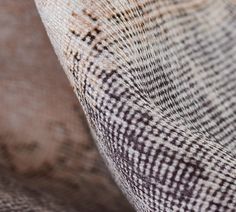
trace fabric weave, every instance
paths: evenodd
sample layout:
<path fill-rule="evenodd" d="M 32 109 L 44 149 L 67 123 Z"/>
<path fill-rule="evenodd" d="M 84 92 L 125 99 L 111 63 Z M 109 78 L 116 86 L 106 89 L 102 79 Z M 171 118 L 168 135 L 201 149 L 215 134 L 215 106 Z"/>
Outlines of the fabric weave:
<path fill-rule="evenodd" d="M 138 211 L 236 211 L 236 112 L 236 8 L 235 1 L 225 0 L 124 0 L 36 0 L 42 19 L 59 58 L 85 112 L 91 128 L 94 132 L 98 147 L 116 181 L 129 200 Z"/>
<path fill-rule="evenodd" d="M 98 146 L 117 182 L 138 211 L 236 211 L 236 162 L 235 158 L 236 148 L 235 138 L 236 131 L 236 8 L 234 1 L 208 0 L 178 1 L 168 0 L 155 1 L 151 0 L 110 0 L 48 1 L 36 0 L 42 18 L 56 51 L 87 116 L 91 127 L 95 132 Z"/>

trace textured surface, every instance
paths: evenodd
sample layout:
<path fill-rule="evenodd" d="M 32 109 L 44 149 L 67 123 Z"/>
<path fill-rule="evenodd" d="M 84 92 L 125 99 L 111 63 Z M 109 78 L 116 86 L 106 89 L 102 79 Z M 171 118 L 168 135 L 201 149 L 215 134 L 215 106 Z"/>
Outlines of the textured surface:
<path fill-rule="evenodd" d="M 64 211 L 73 212 L 78 211 L 71 208 L 71 205 L 65 203 L 57 200 L 57 199 L 50 195 L 45 192 L 35 190 L 29 187 L 27 181 L 22 182 L 23 179 L 17 178 L 8 171 L 1 166 L 0 187 L 0 211 L 3 212 L 55 212 Z"/>
<path fill-rule="evenodd" d="M 98 0 L 36 0 L 42 18 L 55 49 L 87 116 L 90 125 L 96 134 L 98 146 L 117 182 L 138 211 L 235 211 L 236 205 L 236 136 L 236 8 L 235 1 L 227 0 L 157 0 Z"/>
<path fill-rule="evenodd" d="M 132 211 L 124 198 L 114 184 L 106 170 L 89 133 L 86 121 L 81 108 L 61 67 L 53 51 L 40 19 L 33 0 L 9 0 L 0 2 L 0 118 L 0 164 L 22 175 L 22 179 L 33 189 L 51 192 L 59 198 L 68 201 L 79 211 L 121 211 Z M 4 178 L 5 172 L 1 169 L 0 176 Z M 0 193 L 1 200 L 4 193 Z"/>

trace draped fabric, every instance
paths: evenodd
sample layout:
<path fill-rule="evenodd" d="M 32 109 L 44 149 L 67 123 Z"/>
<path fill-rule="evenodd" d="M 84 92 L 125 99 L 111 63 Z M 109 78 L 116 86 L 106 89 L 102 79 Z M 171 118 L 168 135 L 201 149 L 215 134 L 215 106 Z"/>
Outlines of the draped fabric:
<path fill-rule="evenodd" d="M 38 8 L 58 56 L 82 105 L 97 140 L 97 144 L 117 182 L 135 208 L 140 211 L 234 211 L 236 207 L 236 159 L 236 65 L 236 8 L 235 1 L 209 0 L 178 1 L 168 0 L 136 0 L 130 1 L 126 0 L 48 1 L 36 0 Z"/>
<path fill-rule="evenodd" d="M 133 210 L 111 177 L 97 149 L 89 130 L 83 111 L 53 50 L 33 0 L 9 0 L 0 2 L 0 131 L 0 185 L 5 186 L 0 195 L 0 200 L 8 204 L 7 210 L 11 212 L 8 205 L 14 205 L 15 200 L 17 211 L 25 211 L 27 201 L 18 202 L 27 196 L 29 205 L 32 212 L 32 206 L 36 204 L 38 197 L 44 201 L 39 210 L 44 212 L 51 201 L 56 199 L 61 205 L 68 204 L 77 211 L 96 212 L 128 212 Z M 6 195 L 15 193 L 14 197 L 5 201 L 3 195 L 7 188 L 12 192 Z M 24 189 L 19 191 L 17 185 L 22 183 L 24 181 L 23 185 Z M 1 181 L 2 178 L 7 178 L 9 182 Z M 30 190 L 30 194 L 25 194 L 24 190 Z M 11 178 L 17 177 L 15 181 L 11 183 Z M 66 209 L 57 211 L 69 211 L 68 206 Z M 54 199 L 47 199 L 50 194 Z M 0 212 L 3 210 L 4 205 L 1 205 Z M 35 192 L 41 194 L 34 197 Z"/>
<path fill-rule="evenodd" d="M 232 0 L 72 0 L 35 0 L 43 22 L 60 61 L 82 106 L 94 135 L 98 148 L 115 180 L 127 198 L 137 211 L 236 211 L 236 62 L 236 2 Z"/>

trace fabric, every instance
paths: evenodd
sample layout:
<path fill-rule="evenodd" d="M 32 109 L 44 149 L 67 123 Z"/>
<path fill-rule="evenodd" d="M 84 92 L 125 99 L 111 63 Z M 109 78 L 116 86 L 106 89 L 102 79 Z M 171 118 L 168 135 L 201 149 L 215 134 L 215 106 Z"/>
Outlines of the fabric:
<path fill-rule="evenodd" d="M 133 211 L 130 205 L 112 180 L 91 136 L 83 112 L 55 54 L 48 38 L 33 0 L 9 0 L 0 2 L 0 130 L 0 185 L 5 184 L 4 192 L 0 186 L 0 201 L 5 198 L 3 194 L 7 188 L 11 191 L 11 195 L 15 194 L 11 201 L 2 201 L 0 211 L 7 205 L 8 211 L 11 212 L 9 206 L 23 212 L 27 209 L 45 212 L 44 203 L 49 203 L 53 200 L 48 199 L 46 193 L 54 197 L 61 205 L 68 204 L 76 211 L 97 212 L 126 212 Z M 19 191 L 16 186 L 24 180 L 24 186 L 31 190 L 29 201 L 21 201 L 21 211 L 19 208 L 19 204 L 15 207 L 19 199 L 29 195 L 24 193 L 25 189 Z M 39 195 L 32 195 L 32 191 L 39 193 L 44 202 L 37 205 L 36 210 L 34 207 Z M 7 178 L 10 183 L 12 177 L 21 177 L 10 184 L 1 182 L 1 178 Z M 13 176 L 9 175 L 6 170 L 10 171 Z M 60 209 L 56 211 L 69 211 Z M 8 188 L 12 183 L 13 187 Z"/>
<path fill-rule="evenodd" d="M 85 0 L 58 1 L 36 0 L 41 16 L 58 56 L 85 112 L 97 140 L 97 145 L 116 181 L 137 211 L 236 211 L 236 203 L 236 103 L 236 1 L 224 0 L 195 0 L 191 1 L 171 0 L 112 0 Z"/>
<path fill-rule="evenodd" d="M 35 0 L 43 21 L 56 52 L 80 102 L 85 112 L 99 149 L 116 181 L 132 205 L 139 211 L 236 211 L 236 79 L 236 3 L 232 0 L 130 0 Z"/>
<path fill-rule="evenodd" d="M 7 170 L 1 166 L 0 185 L 0 211 L 3 212 L 57 212 L 61 211 L 76 212 L 77 210 L 72 209 L 71 206 L 64 203 L 63 204 L 52 196 L 44 192 L 29 188 L 28 181 L 23 180 L 14 176 Z"/>

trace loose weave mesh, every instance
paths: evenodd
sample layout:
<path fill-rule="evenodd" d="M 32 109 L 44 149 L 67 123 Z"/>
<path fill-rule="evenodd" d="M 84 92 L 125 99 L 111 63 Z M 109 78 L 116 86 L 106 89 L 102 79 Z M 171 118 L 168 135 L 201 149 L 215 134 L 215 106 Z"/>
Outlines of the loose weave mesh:
<path fill-rule="evenodd" d="M 137 211 L 236 211 L 236 55 L 236 5 L 234 0 L 118 0 L 36 0 L 41 16 L 59 58 L 82 105 L 96 138 L 99 149 L 118 184 Z"/>

